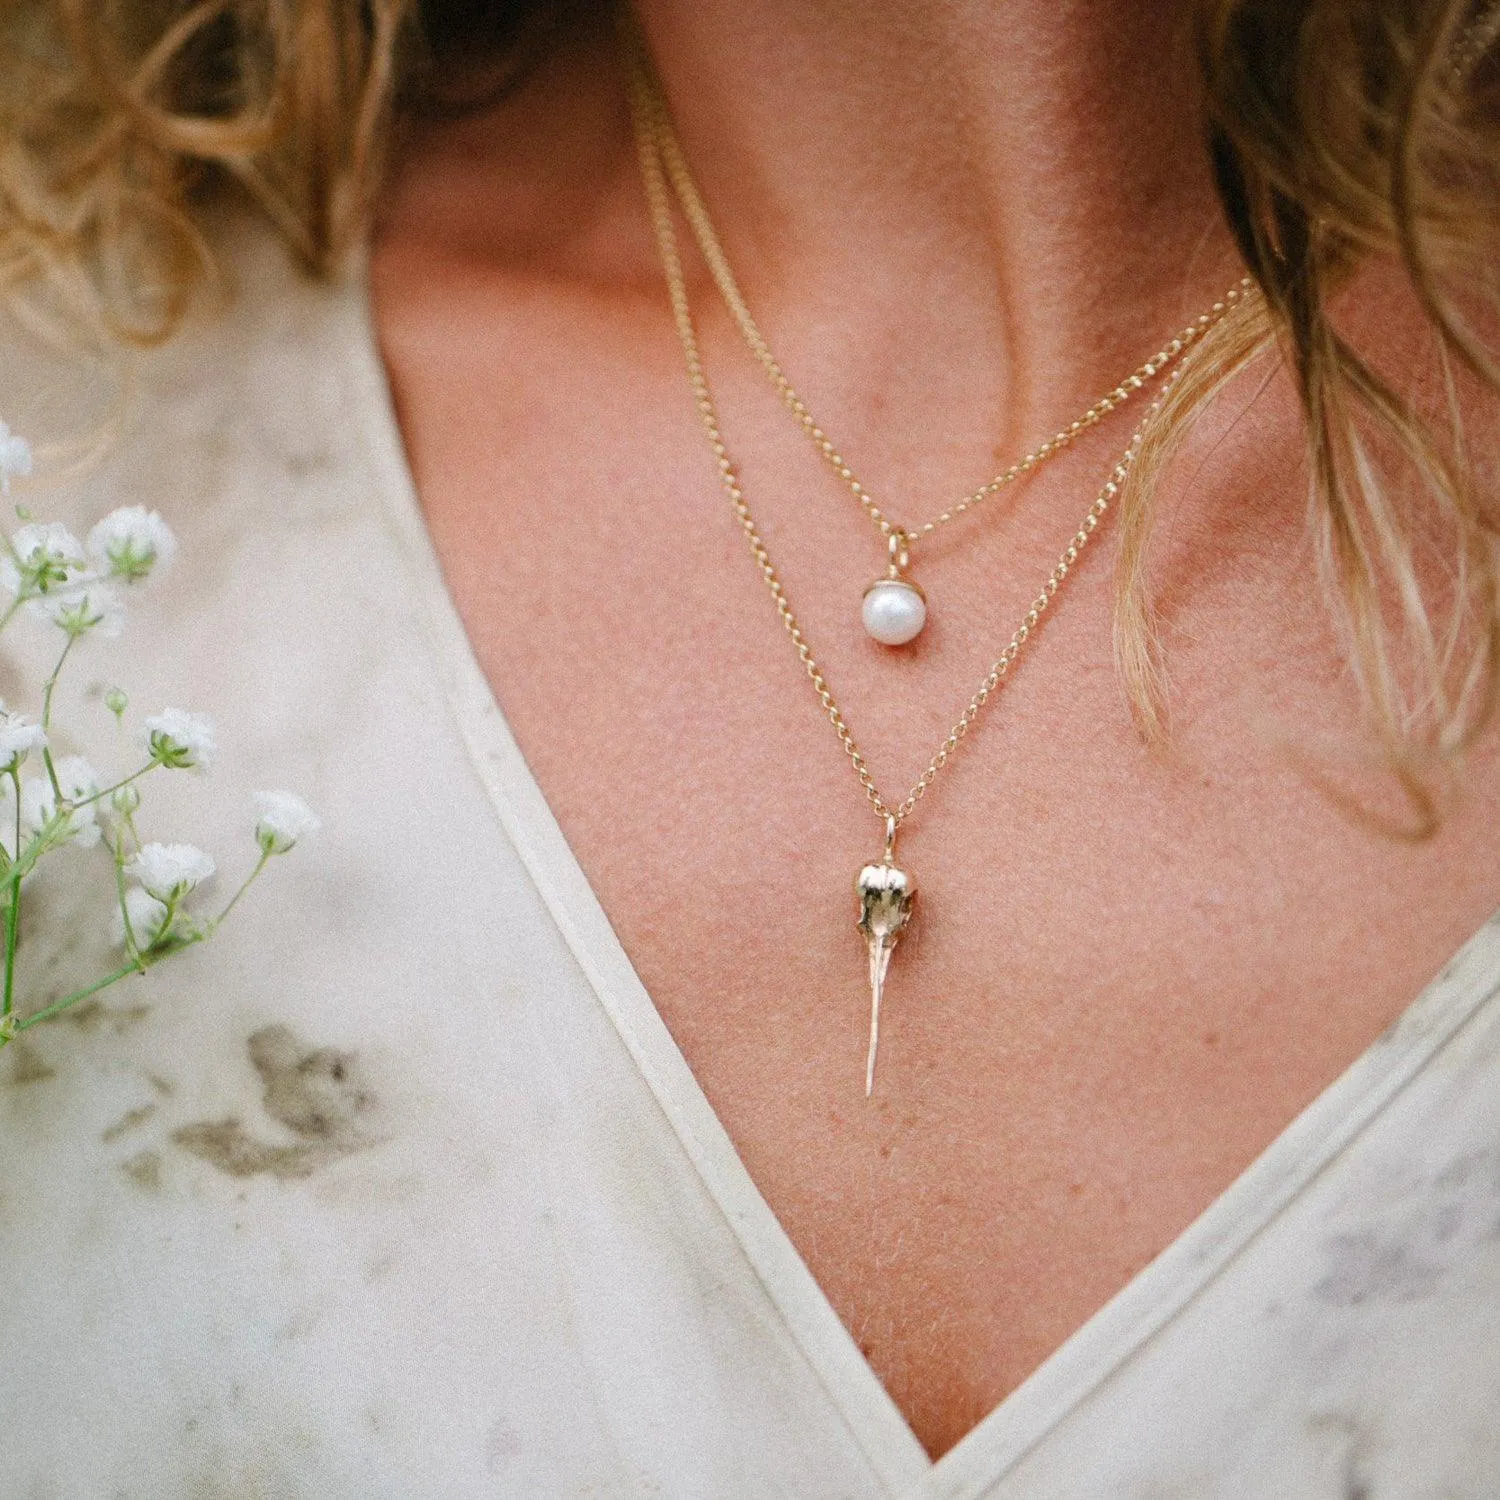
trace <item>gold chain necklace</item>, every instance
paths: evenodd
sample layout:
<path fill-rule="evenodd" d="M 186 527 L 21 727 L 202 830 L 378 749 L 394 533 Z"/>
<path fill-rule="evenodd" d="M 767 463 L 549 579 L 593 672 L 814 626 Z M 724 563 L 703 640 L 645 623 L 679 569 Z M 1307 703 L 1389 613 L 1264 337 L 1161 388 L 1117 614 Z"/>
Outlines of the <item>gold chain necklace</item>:
<path fill-rule="evenodd" d="M 1138 455 L 1147 428 L 1180 377 L 1181 366 L 1171 371 L 1146 409 L 1130 440 L 1028 611 L 905 798 L 893 803 L 881 792 L 798 621 L 749 506 L 725 443 L 698 346 L 672 213 L 671 192 L 653 128 L 652 88 L 638 54 L 631 48 L 629 92 L 645 195 L 691 389 L 725 492 L 788 635 L 870 805 L 885 827 L 883 855 L 860 870 L 854 883 L 859 906 L 858 927 L 867 940 L 871 1012 L 865 1095 L 873 1091 L 883 990 L 892 952 L 912 913 L 916 891 L 915 880 L 895 863 L 896 835 L 959 746 L 1005 678 L 1117 495 Z"/>
<path fill-rule="evenodd" d="M 866 587 L 860 611 L 866 631 L 888 647 L 906 645 L 919 635 L 927 621 L 927 594 L 907 575 L 913 546 L 1069 447 L 1081 435 L 1167 370 L 1247 293 L 1254 281 L 1247 275 L 1082 414 L 998 474 L 926 522 L 911 527 L 897 523 L 864 486 L 787 377 L 747 306 L 674 130 L 666 101 L 639 39 L 628 39 L 629 61 L 638 94 L 637 129 L 644 128 L 723 301 L 746 344 L 779 395 L 836 476 L 843 482 L 887 543 L 887 573 Z"/>

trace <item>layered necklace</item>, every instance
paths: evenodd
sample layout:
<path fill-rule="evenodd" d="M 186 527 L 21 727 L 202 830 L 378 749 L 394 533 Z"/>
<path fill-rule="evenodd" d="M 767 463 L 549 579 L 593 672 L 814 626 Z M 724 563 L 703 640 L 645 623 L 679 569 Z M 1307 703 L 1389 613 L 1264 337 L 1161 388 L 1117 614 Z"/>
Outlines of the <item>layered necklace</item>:
<path fill-rule="evenodd" d="M 869 494 L 786 376 L 744 301 L 673 130 L 665 99 L 638 36 L 627 26 L 625 40 L 631 110 L 647 203 L 692 393 L 724 490 L 786 632 L 884 835 L 881 856 L 860 869 L 855 881 L 857 924 L 867 944 L 870 1024 L 865 1076 L 866 1096 L 873 1091 L 883 993 L 892 952 L 913 911 L 916 889 L 912 876 L 896 864 L 896 837 L 1004 680 L 1108 511 L 1137 459 L 1146 430 L 1180 375 L 1179 356 L 1248 295 L 1252 282 L 1246 277 L 1079 417 L 990 480 L 923 524 L 904 526 Z M 879 788 L 796 616 L 745 496 L 734 461 L 729 456 L 697 340 L 674 218 L 674 196 L 740 333 L 783 401 L 876 528 L 887 546 L 886 572 L 864 590 L 860 616 L 871 637 L 896 648 L 917 638 L 927 619 L 927 596 L 909 575 L 913 545 L 954 521 L 1072 444 L 1085 431 L 1155 381 L 1155 392 L 1125 447 L 1033 603 L 914 784 L 901 799 L 888 798 Z"/>

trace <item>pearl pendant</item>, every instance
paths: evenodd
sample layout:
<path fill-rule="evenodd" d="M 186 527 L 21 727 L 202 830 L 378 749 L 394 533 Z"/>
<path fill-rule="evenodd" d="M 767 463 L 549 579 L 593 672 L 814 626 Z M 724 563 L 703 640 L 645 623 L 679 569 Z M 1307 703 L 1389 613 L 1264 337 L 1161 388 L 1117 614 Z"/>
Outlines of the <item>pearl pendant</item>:
<path fill-rule="evenodd" d="M 925 597 L 919 587 L 907 580 L 899 578 L 882 578 L 871 584 L 864 594 L 861 613 L 864 627 L 872 638 L 886 646 L 901 646 L 913 641 L 925 626 L 927 611 Z"/>
<path fill-rule="evenodd" d="M 864 627 L 872 638 L 886 646 L 901 646 L 913 641 L 925 626 L 927 614 L 926 598 L 921 588 L 905 577 L 904 572 L 909 563 L 908 538 L 904 532 L 895 529 L 889 536 L 890 561 L 887 576 L 872 583 L 864 594 L 861 613 Z"/>

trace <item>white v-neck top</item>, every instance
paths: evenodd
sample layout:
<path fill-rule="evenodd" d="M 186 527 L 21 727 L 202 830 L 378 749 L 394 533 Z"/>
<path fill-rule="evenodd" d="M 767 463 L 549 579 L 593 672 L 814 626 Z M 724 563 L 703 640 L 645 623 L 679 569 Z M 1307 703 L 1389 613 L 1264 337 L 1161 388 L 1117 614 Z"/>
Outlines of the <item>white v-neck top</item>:
<path fill-rule="evenodd" d="M 484 1496 L 936 1497 L 1479 1497 L 1500 1494 L 1500 929 L 1480 931 L 1403 1017 L 1185 1233 L 938 1464 L 930 1463 L 760 1196 L 651 1004 L 510 736 L 446 593 L 411 489 L 359 278 L 332 290 L 303 281 L 263 237 L 246 234 L 231 307 L 145 361 L 106 466 L 28 504 L 82 526 L 115 503 L 157 506 L 181 535 L 182 558 L 117 643 L 89 643 L 73 678 L 85 748 L 114 765 L 99 684 L 121 682 L 143 712 L 170 702 L 213 714 L 225 748 L 210 779 L 160 777 L 145 799 L 145 836 L 205 843 L 229 874 L 252 863 L 247 793 L 264 785 L 299 789 L 325 819 L 317 840 L 277 863 L 214 941 L 115 989 L 79 1019 L 35 1028 L 0 1055 L 0 1495 L 6 1500 L 244 1496 L 362 1500 Z M 62 379 L 31 355 L 0 372 L 0 415 L 31 433 L 58 419 Z M 39 938 L 44 993 L 92 973 L 79 951 Z M 74 900 L 54 879 L 35 902 Z"/>

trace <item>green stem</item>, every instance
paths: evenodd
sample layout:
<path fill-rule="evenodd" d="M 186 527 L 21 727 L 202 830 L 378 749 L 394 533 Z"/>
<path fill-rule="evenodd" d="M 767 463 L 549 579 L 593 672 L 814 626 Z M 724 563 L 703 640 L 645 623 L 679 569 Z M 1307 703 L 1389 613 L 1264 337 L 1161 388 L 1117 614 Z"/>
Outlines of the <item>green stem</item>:
<path fill-rule="evenodd" d="M 76 810 L 111 796 L 118 790 L 134 782 L 160 766 L 161 762 L 153 758 L 146 765 L 135 772 L 110 786 L 88 796 L 69 803 L 70 809 Z"/>
<path fill-rule="evenodd" d="M 5 967 L 3 997 L 0 1001 L 0 1015 L 9 1016 L 13 1008 L 15 969 L 18 939 L 21 892 L 21 882 L 18 877 L 8 881 L 8 898 L 5 910 Z M 19 859 L 21 843 L 21 806 L 19 769 L 13 767 L 9 773 L 13 783 L 15 802 L 15 848 Z"/>
<path fill-rule="evenodd" d="M 270 852 L 263 849 L 259 860 L 254 868 L 218 916 L 210 921 L 205 930 L 204 936 L 210 935 L 224 922 L 241 898 L 263 871 L 272 856 Z"/>
<path fill-rule="evenodd" d="M 49 730 L 53 695 L 62 670 L 77 637 L 70 633 L 50 675 L 44 683 L 40 723 L 44 730 Z M 52 788 L 56 804 L 61 805 L 64 799 L 51 751 L 50 745 L 44 745 L 42 752 L 43 763 Z"/>
<path fill-rule="evenodd" d="M 51 674 L 44 684 L 42 713 L 40 722 L 44 729 L 49 728 L 53 693 L 65 663 L 77 639 L 75 635 L 70 634 L 55 664 Z"/>
<path fill-rule="evenodd" d="M 117 843 L 112 843 L 107 833 L 102 837 L 112 856 L 114 864 L 118 905 L 122 921 L 127 953 L 133 960 L 139 971 L 144 972 L 139 945 L 135 936 L 128 908 L 124 873 L 125 859 L 125 842 L 123 833 Z"/>
<path fill-rule="evenodd" d="M 70 813 L 55 811 L 53 815 L 33 837 L 29 839 L 15 860 L 11 861 L 4 871 L 5 884 L 12 889 L 18 890 L 23 879 L 33 870 L 44 855 L 58 847 L 60 833 L 68 824 Z M 18 812 L 16 838 L 20 840 L 22 831 Z"/>
<path fill-rule="evenodd" d="M 122 967 L 91 984 L 66 996 L 41 1010 L 25 1017 L 16 1024 L 14 1031 L 18 1033 L 53 1017 L 70 1006 L 93 995 L 127 977 L 148 968 L 152 960 L 143 958 L 139 964 L 133 963 Z"/>
<path fill-rule="evenodd" d="M 51 751 L 49 746 L 43 746 L 42 753 L 43 764 L 52 789 L 55 807 L 60 808 L 65 801 L 55 767 Z"/>

